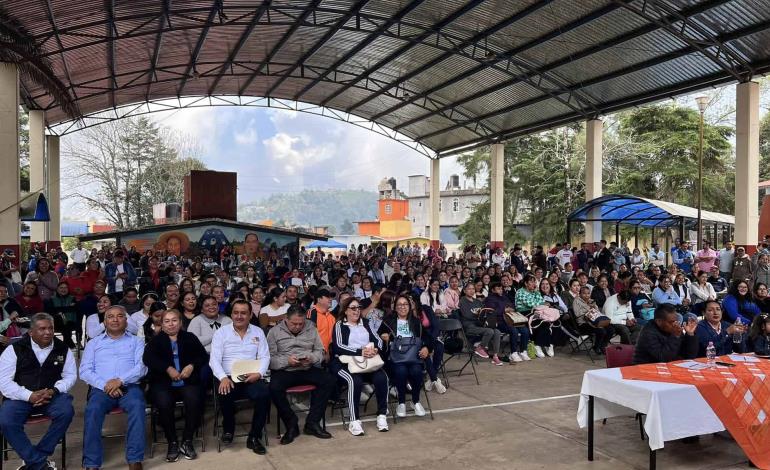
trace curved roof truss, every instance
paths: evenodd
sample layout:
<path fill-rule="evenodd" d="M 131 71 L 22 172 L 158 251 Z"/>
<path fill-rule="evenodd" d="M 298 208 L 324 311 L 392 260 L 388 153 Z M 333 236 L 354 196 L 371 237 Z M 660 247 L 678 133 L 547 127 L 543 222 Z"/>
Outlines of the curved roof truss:
<path fill-rule="evenodd" d="M 63 83 L 78 115 L 67 115 L 43 88 L 24 78 L 21 93 L 28 108 L 44 109 L 50 126 L 111 109 L 114 115 L 126 105 L 192 97 L 260 97 L 306 103 L 343 113 L 393 130 L 441 156 L 714 85 L 746 80 L 770 70 L 770 9 L 764 0 L 474 0 L 29 0 L 0 0 L 0 7 L 24 26 L 41 48 L 57 79 Z"/>

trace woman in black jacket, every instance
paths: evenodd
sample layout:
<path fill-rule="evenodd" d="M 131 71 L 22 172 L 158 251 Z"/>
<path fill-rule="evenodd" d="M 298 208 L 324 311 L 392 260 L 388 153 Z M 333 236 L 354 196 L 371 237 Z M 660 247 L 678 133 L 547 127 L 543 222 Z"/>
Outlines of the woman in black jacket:
<path fill-rule="evenodd" d="M 180 311 L 174 309 L 164 310 L 162 321 L 162 330 L 149 341 L 145 347 L 143 361 L 148 368 L 148 376 L 150 399 L 158 411 L 159 419 L 168 443 L 167 462 L 178 461 L 180 452 L 186 459 L 193 459 L 197 457 L 192 441 L 193 436 L 200 421 L 203 406 L 202 399 L 203 395 L 199 372 L 208 361 L 208 355 L 196 336 L 181 329 L 182 323 Z M 176 401 L 183 401 L 185 410 L 185 421 L 182 445 L 178 445 L 174 414 Z"/>
<path fill-rule="evenodd" d="M 412 388 L 412 406 L 416 416 L 425 416 L 425 410 L 420 402 L 423 372 L 423 361 L 429 356 L 431 340 L 428 331 L 422 325 L 419 315 L 412 307 L 409 295 L 403 294 L 397 297 L 394 304 L 396 314 L 385 318 L 378 332 L 387 345 L 388 355 L 388 361 L 393 375 L 393 379 L 398 395 L 398 403 L 395 414 L 399 417 L 406 417 L 406 402 L 407 380 Z M 412 341 L 416 341 L 416 347 L 408 347 Z M 410 353 L 409 358 L 404 353 Z M 398 350 L 396 342 L 400 344 Z"/>
<path fill-rule="evenodd" d="M 388 378 L 384 370 L 380 369 L 367 373 L 350 373 L 347 364 L 342 362 L 340 358 L 373 358 L 378 355 L 383 346 L 382 340 L 371 331 L 368 320 L 361 317 L 361 306 L 359 300 L 355 297 L 350 297 L 342 302 L 332 336 L 331 348 L 333 357 L 330 366 L 332 373 L 346 382 L 348 389 L 348 402 L 350 414 L 349 432 L 355 436 L 363 435 L 364 431 L 359 416 L 359 403 L 364 383 L 371 383 L 374 387 L 376 395 L 378 411 L 376 420 L 378 431 L 383 432 L 388 431 L 387 414 Z"/>

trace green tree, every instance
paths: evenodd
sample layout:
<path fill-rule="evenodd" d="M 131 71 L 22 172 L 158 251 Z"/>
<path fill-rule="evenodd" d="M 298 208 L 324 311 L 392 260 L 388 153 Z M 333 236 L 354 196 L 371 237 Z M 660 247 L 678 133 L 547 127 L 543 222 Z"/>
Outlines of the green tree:
<path fill-rule="evenodd" d="M 759 138 L 760 144 L 759 143 L 760 162 L 759 167 L 760 181 L 765 181 L 770 179 L 770 113 L 766 113 L 760 122 Z"/>
<path fill-rule="evenodd" d="M 103 214 L 119 228 L 133 228 L 149 224 L 152 220 L 152 205 L 161 202 L 181 202 L 183 198 L 182 178 L 190 169 L 205 169 L 205 165 L 188 151 L 196 146 L 176 146 L 181 140 L 172 140 L 161 128 L 145 117 L 124 119 L 107 123 L 84 130 L 73 140 L 67 140 L 64 152 L 64 172 L 74 184 L 67 197 L 74 197 L 83 201 L 91 208 Z M 184 151 L 186 156 L 180 158 L 180 150 Z"/>

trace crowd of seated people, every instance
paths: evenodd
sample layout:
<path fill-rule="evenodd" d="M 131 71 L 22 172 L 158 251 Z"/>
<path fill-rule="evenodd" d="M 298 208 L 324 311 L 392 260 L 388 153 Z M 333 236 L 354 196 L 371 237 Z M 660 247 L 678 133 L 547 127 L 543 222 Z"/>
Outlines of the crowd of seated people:
<path fill-rule="evenodd" d="M 0 342 L 6 348 L 0 358 L 0 392 L 7 398 L 0 410 L 0 429 L 23 437 L 23 423 L 34 408 L 53 417 L 49 432 L 37 447 L 24 437 L 8 439 L 30 468 L 49 468 L 48 457 L 71 420 L 72 397 L 67 394 L 78 375 L 72 351 L 84 348 L 78 374 L 89 387 L 85 416 L 84 467 L 99 468 L 102 463 L 101 428 L 105 415 L 118 406 L 128 414 L 126 461 L 139 469 L 144 458 L 144 406 L 153 403 L 168 444 L 167 461 L 197 458 L 192 437 L 198 428 L 208 389 L 214 392 L 222 417 L 221 441 L 228 446 L 234 439 L 235 400 L 247 399 L 254 404 L 246 446 L 259 455 L 267 452 L 263 432 L 272 401 L 286 429 L 280 444 L 289 444 L 300 436 L 300 427 L 285 390 L 296 385 L 314 385 L 303 433 L 325 439 L 331 437 L 321 424 L 327 401 L 343 401 L 350 417 L 349 432 L 356 437 L 365 433 L 360 406 L 372 394 L 376 399 L 376 431 L 388 431 L 387 401 L 390 392 L 396 399 L 396 416 L 406 416 L 408 405 L 416 416 L 424 416 L 423 393 L 447 393 L 441 374 L 447 337 L 441 327 L 443 318 L 459 319 L 473 355 L 496 366 L 552 357 L 569 332 L 591 338 L 594 353 L 601 354 L 612 339 L 637 346 L 636 363 L 702 356 L 711 343 L 719 354 L 748 351 L 770 354 L 770 299 L 768 292 L 770 249 L 762 244 L 753 258 L 728 243 L 718 252 L 706 245 L 694 254 L 687 243 L 676 243 L 666 267 L 666 254 L 657 247 L 633 250 L 603 241 L 576 247 L 561 243 L 549 251 L 535 246 L 531 256 L 518 244 L 508 251 L 469 245 L 458 254 L 414 244 L 353 247 L 341 256 L 301 249 L 295 267 L 283 252 L 253 259 L 239 258 L 229 249 L 195 258 L 124 248 L 87 250 L 80 245 L 69 255 L 60 249 L 47 253 L 36 251 L 24 267 L 24 284 L 18 285 L 0 278 Z M 184 427 L 179 437 L 174 420 L 176 402 L 185 404 Z M 33 374 L 42 374 L 44 381 L 32 382 Z M 233 375 L 246 364 L 252 369 Z"/>

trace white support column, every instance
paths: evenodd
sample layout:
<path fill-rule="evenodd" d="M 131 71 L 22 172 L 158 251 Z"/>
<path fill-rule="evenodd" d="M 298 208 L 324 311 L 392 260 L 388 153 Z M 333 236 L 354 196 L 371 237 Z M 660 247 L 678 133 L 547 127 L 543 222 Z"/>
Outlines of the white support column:
<path fill-rule="evenodd" d="M 491 155 L 490 176 L 491 182 L 490 193 L 490 204 L 491 212 L 490 216 L 491 228 L 491 237 L 490 239 L 492 248 L 504 247 L 504 144 L 494 144 L 491 148 Z"/>
<path fill-rule="evenodd" d="M 595 119 L 586 121 L 586 155 L 585 178 L 585 194 L 586 202 L 602 196 L 602 157 L 603 121 L 598 119 Z M 599 241 L 602 237 L 602 222 L 587 222 L 585 225 L 585 242 L 592 242 Z M 594 210 L 589 213 L 589 218 L 594 219 L 598 219 L 600 215 L 598 210 Z"/>
<path fill-rule="evenodd" d="M 19 162 L 18 143 L 19 137 L 18 120 L 19 90 L 18 71 L 15 64 L 0 63 L 0 208 L 0 251 L 9 248 L 13 249 L 17 255 L 18 262 L 20 238 L 20 225 L 18 208 L 20 179 L 19 172 Z"/>
<path fill-rule="evenodd" d="M 61 242 L 60 181 L 60 140 L 59 136 L 53 135 L 46 136 L 47 174 L 48 190 L 47 194 L 50 217 L 50 221 L 48 224 L 47 240 L 55 246 L 59 246 Z"/>
<path fill-rule="evenodd" d="M 46 183 L 45 140 L 45 118 L 44 111 L 38 110 L 29 110 L 29 150 L 30 172 L 30 192 L 35 192 L 42 191 L 46 198 L 48 198 Z M 47 242 L 47 222 L 29 222 L 30 228 L 30 242 Z"/>
<path fill-rule="evenodd" d="M 759 151 L 759 84 L 754 82 L 749 82 L 736 85 L 736 143 L 735 184 L 735 244 L 746 247 L 751 252 L 755 250 L 758 239 L 758 197 Z"/>
<path fill-rule="evenodd" d="M 440 160 L 436 158 L 431 160 L 430 183 L 429 199 L 430 211 L 430 216 L 429 221 L 431 246 L 438 250 L 440 243 L 440 213 L 439 209 L 440 197 Z"/>

